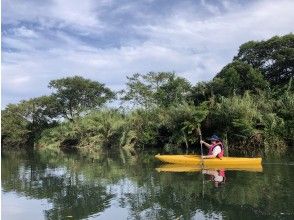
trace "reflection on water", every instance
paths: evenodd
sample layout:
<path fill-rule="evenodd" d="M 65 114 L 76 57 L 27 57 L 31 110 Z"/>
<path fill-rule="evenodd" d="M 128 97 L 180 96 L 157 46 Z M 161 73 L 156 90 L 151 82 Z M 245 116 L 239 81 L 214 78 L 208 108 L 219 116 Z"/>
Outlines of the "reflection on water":
<path fill-rule="evenodd" d="M 210 177 L 209 179 L 213 184 L 216 188 L 220 186 L 225 184 L 226 180 L 226 170 L 244 171 L 251 172 L 261 172 L 263 171 L 262 166 L 261 164 L 247 165 L 242 164 L 238 164 L 232 165 L 232 164 L 220 167 L 219 165 L 217 166 L 207 166 L 207 165 L 203 167 L 201 166 L 196 166 L 184 164 L 164 164 L 159 167 L 155 169 L 159 172 L 200 172 L 205 175 Z"/>
<path fill-rule="evenodd" d="M 69 156 L 65 157 L 47 157 L 43 155 L 29 155 L 9 152 L 2 155 L 2 219 L 206 219 L 236 219 L 241 217 L 245 219 L 265 219 L 272 218 L 293 219 L 294 215 L 294 168 L 286 161 L 282 164 L 265 164 L 263 168 L 237 169 L 229 168 L 225 169 L 185 167 L 158 164 L 151 156 L 139 156 L 137 162 L 132 159 L 110 156 L 104 158 L 99 161 L 89 162 Z"/>
<path fill-rule="evenodd" d="M 220 166 L 214 165 L 205 165 L 204 167 L 200 166 L 191 165 L 181 164 L 164 164 L 155 169 L 159 172 L 199 172 L 204 169 L 205 170 L 230 170 L 239 171 L 258 172 L 262 172 L 263 170 L 263 168 L 261 164 L 247 165 L 237 165 L 239 164 L 233 165 Z"/>
<path fill-rule="evenodd" d="M 207 175 L 210 176 L 211 181 L 213 182 L 215 187 L 219 187 L 221 184 L 225 184 L 226 179 L 225 170 L 223 169 L 219 169 L 221 170 L 203 170 L 202 173 Z"/>

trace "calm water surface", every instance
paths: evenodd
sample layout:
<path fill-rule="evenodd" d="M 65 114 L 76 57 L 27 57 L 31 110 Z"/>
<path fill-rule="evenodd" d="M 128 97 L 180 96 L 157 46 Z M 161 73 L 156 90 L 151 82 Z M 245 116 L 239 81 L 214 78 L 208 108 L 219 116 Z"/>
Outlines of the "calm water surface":
<path fill-rule="evenodd" d="M 263 172 L 241 171 L 227 170 L 223 173 L 210 170 L 203 172 L 195 170 L 191 172 L 159 172 L 155 169 L 161 165 L 150 156 L 142 155 L 136 158 L 128 158 L 123 155 L 103 157 L 98 161 L 88 161 L 69 156 L 64 157 L 39 155 L 28 155 L 24 153 L 8 152 L 2 153 L 2 186 L 2 219 L 108 219 L 258 219 L 294 219 L 294 158 L 264 161 Z"/>

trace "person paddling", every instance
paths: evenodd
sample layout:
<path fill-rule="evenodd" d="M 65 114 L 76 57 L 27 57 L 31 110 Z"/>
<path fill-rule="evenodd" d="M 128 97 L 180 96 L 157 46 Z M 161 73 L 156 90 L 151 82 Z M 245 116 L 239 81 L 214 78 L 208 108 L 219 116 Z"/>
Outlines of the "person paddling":
<path fill-rule="evenodd" d="M 217 157 L 221 159 L 223 157 L 224 153 L 224 148 L 222 142 L 222 140 L 216 135 L 212 135 L 212 137 L 207 140 L 210 140 L 211 142 L 211 144 L 209 144 L 202 140 L 200 140 L 200 143 L 205 145 L 209 150 L 208 155 L 201 157 L 204 159 L 216 158 Z"/>

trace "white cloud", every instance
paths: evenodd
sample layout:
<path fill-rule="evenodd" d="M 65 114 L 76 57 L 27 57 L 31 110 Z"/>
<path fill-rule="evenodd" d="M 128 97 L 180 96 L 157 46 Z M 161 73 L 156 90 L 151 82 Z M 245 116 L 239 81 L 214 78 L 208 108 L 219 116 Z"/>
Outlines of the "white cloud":
<path fill-rule="evenodd" d="M 54 0 L 54 3 L 49 12 L 52 16 L 53 17 L 65 22 L 66 24 L 70 24 L 75 26 L 88 27 L 93 27 L 97 28 L 101 25 L 96 14 L 95 7 L 95 1 L 93 0 L 82 0 L 84 1 L 76 0 Z"/>
<path fill-rule="evenodd" d="M 102 28 L 102 24 L 98 18 L 99 16 L 99 8 L 107 4 L 108 1 L 83 0 L 84 1 L 76 0 L 59 0 L 37 1 L 7 0 L 2 1 L 2 7 L 4 8 L 3 13 L 2 22 L 5 24 L 17 24 L 21 22 L 32 22 L 41 24 L 43 28 L 53 27 L 58 28 L 63 28 L 69 26 L 75 29 L 83 31 L 91 30 L 91 28 L 96 28 L 94 29 Z"/>
<path fill-rule="evenodd" d="M 20 39 L 13 37 L 3 37 L 2 42 L 6 47 L 19 50 L 29 50 L 29 51 L 33 49 L 32 45 L 27 44 L 27 43 Z M 5 56 L 3 59 L 5 60 Z"/>
<path fill-rule="evenodd" d="M 16 36 L 27 38 L 37 38 L 38 36 L 35 31 L 34 31 L 23 26 L 20 27 L 15 29 L 14 32 Z"/>
<path fill-rule="evenodd" d="M 201 0 L 201 2 L 202 6 L 203 6 L 211 13 L 216 15 L 220 14 L 220 10 L 219 7 L 218 7 L 215 5 L 209 3 L 205 0 Z"/>

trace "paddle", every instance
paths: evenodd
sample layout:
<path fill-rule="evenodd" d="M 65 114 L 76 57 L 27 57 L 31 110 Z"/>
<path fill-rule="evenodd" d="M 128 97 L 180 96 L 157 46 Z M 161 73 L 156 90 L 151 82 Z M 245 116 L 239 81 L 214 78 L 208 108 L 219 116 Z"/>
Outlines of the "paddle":
<path fill-rule="evenodd" d="M 201 160 L 202 164 L 201 162 L 202 176 L 202 198 L 204 198 L 204 176 L 203 171 L 204 167 L 203 154 L 202 139 L 202 135 L 200 127 L 200 125 L 198 125 L 198 129 L 197 130 L 199 135 L 201 147 Z"/>
<path fill-rule="evenodd" d="M 203 153 L 202 140 L 202 136 L 200 127 L 198 124 L 198 129 L 197 130 L 200 138 L 201 150 L 201 157 L 202 161 L 201 159 L 202 163 L 202 170 L 204 165 L 203 157 Z"/>

